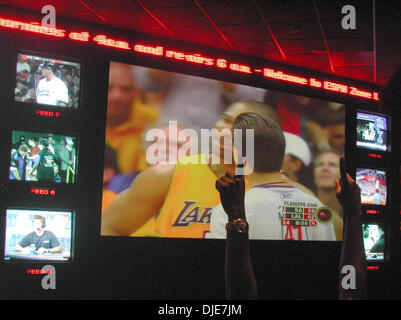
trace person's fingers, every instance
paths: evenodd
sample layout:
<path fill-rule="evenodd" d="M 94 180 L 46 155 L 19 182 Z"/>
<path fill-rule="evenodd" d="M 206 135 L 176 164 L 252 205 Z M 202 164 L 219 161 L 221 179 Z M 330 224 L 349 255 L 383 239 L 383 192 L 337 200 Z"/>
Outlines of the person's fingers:
<path fill-rule="evenodd" d="M 335 182 L 335 190 L 336 194 L 340 194 L 341 192 L 341 185 L 339 181 L 339 180 L 336 179 Z"/>
<path fill-rule="evenodd" d="M 238 197 L 243 198 L 245 193 L 245 183 L 244 176 L 240 176 L 235 178 L 235 189 L 238 196 Z"/>
<path fill-rule="evenodd" d="M 222 180 L 221 178 L 217 180 L 216 181 L 215 185 L 217 190 L 220 192 L 222 192 L 224 189 L 225 188 L 227 187 L 227 183 L 223 181 Z"/>
<path fill-rule="evenodd" d="M 342 157 L 340 159 L 340 169 L 341 177 L 340 181 L 343 194 L 348 195 L 349 195 L 350 189 L 350 184 L 348 178 L 349 174 L 348 176 L 346 169 L 345 159 L 346 158 Z"/>
<path fill-rule="evenodd" d="M 353 186 L 353 192 L 358 194 L 359 193 L 360 195 L 361 190 L 358 184 L 354 183 L 352 184 Z"/>
<path fill-rule="evenodd" d="M 350 185 L 354 184 L 355 181 L 347 172 L 346 176 L 348 184 Z"/>
<path fill-rule="evenodd" d="M 233 180 L 234 177 L 227 171 L 225 175 L 226 178 Z"/>
<path fill-rule="evenodd" d="M 221 202 L 223 205 L 223 207 L 226 203 L 227 199 L 226 192 L 226 188 L 225 183 L 224 183 L 219 179 L 217 180 L 216 181 L 215 186 L 217 190 L 219 193 Z"/>
<path fill-rule="evenodd" d="M 243 178 L 239 177 L 235 177 L 234 182 L 236 190 L 241 191 L 243 187 Z"/>
<path fill-rule="evenodd" d="M 230 183 L 231 179 L 230 179 L 225 176 L 221 176 L 219 179 L 222 184 L 226 184 Z"/>

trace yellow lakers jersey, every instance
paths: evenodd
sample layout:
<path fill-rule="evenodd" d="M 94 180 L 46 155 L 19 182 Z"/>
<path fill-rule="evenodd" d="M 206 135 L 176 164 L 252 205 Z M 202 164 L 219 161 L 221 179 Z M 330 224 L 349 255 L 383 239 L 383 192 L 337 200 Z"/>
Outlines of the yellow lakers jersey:
<path fill-rule="evenodd" d="M 164 237 L 187 238 L 204 238 L 205 234 L 210 231 L 210 217 L 212 209 L 220 202 L 219 192 L 215 189 L 215 184 L 217 177 L 207 164 L 202 164 L 207 162 L 204 154 L 189 156 L 189 159 L 196 160 L 199 164 L 188 163 L 184 164 L 179 162 L 175 168 L 170 186 L 167 196 L 159 214 L 156 219 L 156 235 Z"/>

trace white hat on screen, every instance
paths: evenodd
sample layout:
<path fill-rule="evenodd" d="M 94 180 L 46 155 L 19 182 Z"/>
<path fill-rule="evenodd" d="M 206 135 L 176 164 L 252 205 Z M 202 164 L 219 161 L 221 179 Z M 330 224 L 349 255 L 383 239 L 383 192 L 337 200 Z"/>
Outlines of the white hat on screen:
<path fill-rule="evenodd" d="M 305 141 L 305 140 L 298 136 L 294 134 L 286 132 L 284 132 L 285 142 L 286 140 L 286 145 L 285 154 L 288 154 L 296 157 L 301 160 L 304 164 L 306 167 L 310 164 L 312 159 L 312 155 L 309 147 Z"/>

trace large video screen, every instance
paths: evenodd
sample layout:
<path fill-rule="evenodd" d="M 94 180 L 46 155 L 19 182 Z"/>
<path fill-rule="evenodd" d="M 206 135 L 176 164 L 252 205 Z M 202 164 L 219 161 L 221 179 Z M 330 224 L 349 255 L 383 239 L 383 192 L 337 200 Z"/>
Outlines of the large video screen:
<path fill-rule="evenodd" d="M 32 210 L 22 209 L 6 209 L 5 250 L 4 260 L 9 261 L 31 260 L 46 261 L 57 261 L 68 262 L 72 260 L 73 244 L 73 213 L 70 211 Z"/>
<path fill-rule="evenodd" d="M 45 133 L 22 131 L 13 130 L 11 140 L 9 176 L 9 180 L 20 181 L 26 181 L 30 182 L 34 181 L 50 183 L 67 183 L 65 184 L 75 183 L 77 172 L 77 137 L 50 133 Z"/>
<path fill-rule="evenodd" d="M 382 225 L 373 223 L 372 223 L 362 225 L 363 233 L 364 248 L 366 256 L 366 260 L 384 260 L 385 242 L 385 231 Z"/>
<path fill-rule="evenodd" d="M 361 204 L 380 205 L 386 205 L 387 195 L 387 189 L 386 172 L 383 170 L 374 169 L 370 168 L 356 168 L 356 182 L 361 190 Z"/>
<path fill-rule="evenodd" d="M 357 147 L 366 149 L 382 151 L 386 151 L 388 148 L 387 142 L 388 127 L 387 118 L 379 115 L 359 112 L 357 114 L 357 139 L 356 143 Z"/>
<path fill-rule="evenodd" d="M 255 202 L 275 199 L 264 210 L 260 209 L 254 219 L 249 217 L 251 238 L 289 240 L 342 240 L 342 212 L 339 202 L 327 200 L 335 198 L 335 180 L 340 178 L 339 159 L 344 152 L 345 138 L 345 107 L 341 104 L 239 84 L 121 63 L 110 62 L 102 201 L 102 236 L 112 236 L 190 238 L 225 238 L 225 232 L 219 195 L 215 187 L 216 179 L 227 171 L 235 169 L 232 144 L 233 134 L 232 126 L 237 116 L 244 113 L 256 113 L 276 123 L 283 148 L 277 156 L 278 181 L 273 181 L 267 177 L 256 185 L 252 182 L 253 174 L 246 175 L 247 190 L 255 195 Z M 255 161 L 263 167 L 265 159 L 271 158 L 273 154 L 265 155 L 268 149 L 258 143 L 255 137 L 254 152 Z M 216 228 L 211 221 L 218 221 Z"/>
<path fill-rule="evenodd" d="M 81 68 L 80 63 L 44 57 L 24 54 L 18 54 L 17 60 L 16 71 L 15 101 L 19 102 L 34 103 L 59 107 L 78 108 L 79 104 L 81 73 Z"/>

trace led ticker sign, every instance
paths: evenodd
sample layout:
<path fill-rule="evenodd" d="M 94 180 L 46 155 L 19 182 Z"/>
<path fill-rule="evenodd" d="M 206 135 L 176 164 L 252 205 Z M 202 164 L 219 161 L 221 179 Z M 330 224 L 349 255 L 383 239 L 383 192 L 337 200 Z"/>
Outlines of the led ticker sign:
<path fill-rule="evenodd" d="M 320 80 L 315 77 L 311 77 L 309 78 L 287 73 L 280 70 L 276 70 L 269 68 L 263 68 L 263 71 L 257 68 L 253 69 L 251 66 L 247 65 L 230 62 L 226 59 L 220 58 L 216 59 L 205 57 L 199 54 L 190 54 L 177 51 L 176 50 L 166 49 L 162 46 L 155 47 L 139 44 L 134 46 L 134 51 L 140 53 L 158 56 L 163 56 L 167 58 L 184 61 L 192 63 L 202 64 L 208 66 L 216 66 L 221 69 L 229 69 L 233 71 L 247 74 L 260 73 L 266 78 L 277 80 L 298 85 L 307 86 L 314 88 L 319 88 L 323 90 L 328 91 L 351 95 L 352 96 L 379 101 L 379 93 L 363 90 L 356 87 L 330 81 L 326 80 Z"/>
<path fill-rule="evenodd" d="M 10 19 L 5 19 L 0 17 L 0 26 L 2 27 L 19 30 L 22 31 L 34 33 L 51 36 L 62 38 L 66 36 L 66 30 L 54 28 L 50 28 L 45 26 L 39 25 L 39 23 L 35 22 L 30 22 L 30 23 L 12 20 Z"/>
<path fill-rule="evenodd" d="M 307 77 L 286 72 L 281 70 L 263 66 L 254 67 L 246 64 L 230 61 L 224 57 L 217 58 L 205 56 L 199 53 L 185 52 L 160 45 L 154 46 L 141 43 L 132 43 L 123 39 L 115 39 L 104 34 L 99 34 L 91 35 L 87 30 L 69 32 L 63 29 L 45 27 L 36 22 L 29 23 L 0 17 L 0 27 L 11 29 L 59 38 L 66 38 L 72 41 L 84 43 L 91 43 L 99 46 L 128 51 L 136 53 L 161 57 L 182 62 L 218 68 L 249 75 L 258 74 L 269 80 L 278 81 L 331 92 L 352 96 L 357 98 L 380 101 L 379 93 L 375 91 L 366 90 L 345 84 L 331 81 L 327 79 L 318 79 L 316 76 L 312 77 Z"/>

